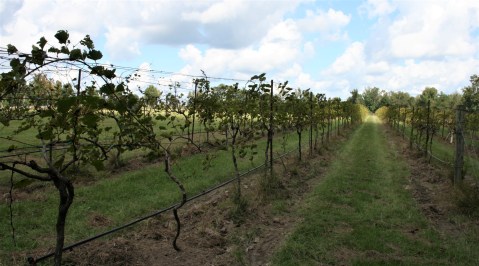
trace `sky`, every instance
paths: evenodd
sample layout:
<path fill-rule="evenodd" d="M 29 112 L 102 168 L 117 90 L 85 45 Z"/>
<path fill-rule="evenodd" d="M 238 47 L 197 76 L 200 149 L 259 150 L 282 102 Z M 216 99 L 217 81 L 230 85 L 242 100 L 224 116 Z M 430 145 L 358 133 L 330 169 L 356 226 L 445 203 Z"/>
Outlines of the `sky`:
<path fill-rule="evenodd" d="M 363 90 L 374 86 L 387 91 L 403 91 L 415 96 L 429 85 L 447 94 L 457 92 L 469 84 L 469 76 L 479 73 L 479 1 L 475 0 L 343 0 L 339 1 L 307 0 L 138 0 L 0 0 L 0 48 L 12 43 L 21 51 L 28 52 L 42 35 L 53 43 L 55 33 L 61 29 L 68 30 L 72 41 L 79 41 L 88 33 L 104 56 L 100 62 L 141 69 L 155 74 L 143 74 L 152 83 L 164 84 L 173 80 L 181 81 L 182 86 L 189 87 L 192 79 L 189 75 L 201 75 L 203 70 L 207 76 L 247 80 L 253 75 L 265 73 L 277 83 L 287 81 L 292 88 L 310 89 L 314 92 L 324 93 L 329 97 L 347 98 L 353 89 Z M 233 81 L 216 80 L 228 84 Z M 136 86 L 147 86 L 139 82 Z"/>

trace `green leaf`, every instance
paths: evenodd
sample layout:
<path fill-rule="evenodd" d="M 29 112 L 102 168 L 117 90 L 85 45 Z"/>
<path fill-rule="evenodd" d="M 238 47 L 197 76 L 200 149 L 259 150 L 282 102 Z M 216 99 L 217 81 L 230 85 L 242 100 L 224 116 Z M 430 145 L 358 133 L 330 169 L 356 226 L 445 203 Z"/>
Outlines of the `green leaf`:
<path fill-rule="evenodd" d="M 17 58 L 15 58 L 10 61 L 10 66 L 11 66 L 13 70 L 18 71 L 18 69 L 23 65 L 19 62 L 21 61 Z"/>
<path fill-rule="evenodd" d="M 49 140 L 53 138 L 53 133 L 51 127 L 50 129 L 45 131 L 39 132 L 40 133 L 36 136 L 38 139 Z"/>
<path fill-rule="evenodd" d="M 125 91 L 125 87 L 124 87 L 123 83 L 120 83 L 120 84 L 116 86 L 116 92 L 124 92 Z"/>
<path fill-rule="evenodd" d="M 58 48 L 52 47 L 51 46 L 48 50 L 48 52 L 54 53 L 58 53 L 57 54 L 61 52 Z"/>
<path fill-rule="evenodd" d="M 32 58 L 33 63 L 37 64 L 38 65 L 42 65 L 46 57 L 46 53 L 38 48 L 39 47 L 33 47 L 32 52 Z M 35 49 L 36 48 L 38 49 Z"/>
<path fill-rule="evenodd" d="M 42 110 L 38 115 L 43 118 L 48 117 L 52 117 L 56 114 L 55 113 L 54 111 L 50 109 L 45 109 L 47 110 Z"/>
<path fill-rule="evenodd" d="M 82 57 L 82 53 L 80 49 L 73 49 L 70 53 L 69 58 L 70 60 L 74 60 L 83 59 Z"/>
<path fill-rule="evenodd" d="M 8 44 L 7 47 L 7 51 L 9 55 L 13 54 L 17 52 L 18 52 L 17 48 L 14 46 L 10 44 Z"/>
<path fill-rule="evenodd" d="M 75 102 L 75 98 L 71 97 L 67 97 L 69 98 L 63 98 L 58 100 L 58 104 L 57 107 L 58 112 L 63 113 L 67 113 L 74 104 Z"/>
<path fill-rule="evenodd" d="M 68 31 L 64 30 L 59 30 L 54 36 L 56 37 L 60 44 L 66 44 L 69 37 L 69 35 Z"/>
<path fill-rule="evenodd" d="M 103 72 L 103 74 L 106 78 L 111 79 L 115 78 L 116 77 L 115 73 L 115 69 L 111 70 L 105 69 Z"/>
<path fill-rule="evenodd" d="M 103 74 L 104 68 L 103 66 L 95 66 L 91 68 L 91 74 L 97 75 L 101 75 Z"/>
<path fill-rule="evenodd" d="M 95 160 L 91 161 L 91 163 L 95 168 L 98 171 L 104 170 L 104 165 L 102 160 Z"/>
<path fill-rule="evenodd" d="M 89 35 L 86 35 L 84 39 L 80 41 L 80 44 L 86 46 L 89 50 L 94 49 L 94 44 Z"/>
<path fill-rule="evenodd" d="M 87 57 L 95 61 L 101 59 L 103 55 L 102 54 L 100 51 L 96 50 L 92 50 L 88 53 Z"/>
<path fill-rule="evenodd" d="M 107 94 L 105 95 L 110 95 L 114 93 L 115 91 L 115 85 L 110 83 L 109 83 L 102 85 L 100 88 L 100 93 Z"/>
<path fill-rule="evenodd" d="M 94 128 L 98 125 L 99 117 L 97 115 L 93 114 L 89 113 L 91 114 L 87 114 L 82 117 L 82 121 L 86 126 L 90 128 Z"/>
<path fill-rule="evenodd" d="M 60 52 L 64 54 L 69 54 L 70 52 L 71 51 L 67 48 L 69 47 L 63 46 L 62 45 Z"/>
<path fill-rule="evenodd" d="M 41 37 L 39 41 L 37 43 L 40 47 L 42 50 L 43 50 L 47 42 L 47 40 L 43 37 Z"/>

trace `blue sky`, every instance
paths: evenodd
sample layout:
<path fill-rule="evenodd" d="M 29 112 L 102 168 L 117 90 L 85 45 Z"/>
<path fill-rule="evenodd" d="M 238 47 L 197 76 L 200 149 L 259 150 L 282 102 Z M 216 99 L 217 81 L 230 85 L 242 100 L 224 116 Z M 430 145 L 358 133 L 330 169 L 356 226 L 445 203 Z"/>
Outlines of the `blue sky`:
<path fill-rule="evenodd" d="M 146 87 L 150 83 L 165 84 L 173 80 L 183 82 L 181 86 L 188 87 L 192 78 L 186 75 L 199 75 L 203 69 L 208 76 L 247 79 L 253 75 L 266 72 L 269 79 L 281 82 L 288 80 L 291 86 L 325 93 L 331 97 L 348 98 L 350 90 L 376 86 L 387 91 L 405 91 L 417 96 L 426 86 L 433 86 L 446 93 L 458 92 L 469 83 L 469 76 L 479 73 L 479 1 L 471 0 L 446 1 L 442 0 L 365 0 L 359 1 L 269 0 L 265 1 L 239 0 L 140 0 L 136 1 L 88 0 L 48 1 L 44 0 L 1 0 L 0 5 L 0 46 L 4 47 L 10 42 L 25 52 L 42 36 L 54 41 L 53 34 L 60 29 L 69 30 L 72 40 L 79 40 L 88 33 L 104 55 L 102 62 L 142 69 L 172 72 L 179 75 L 146 74 L 134 85 Z"/>

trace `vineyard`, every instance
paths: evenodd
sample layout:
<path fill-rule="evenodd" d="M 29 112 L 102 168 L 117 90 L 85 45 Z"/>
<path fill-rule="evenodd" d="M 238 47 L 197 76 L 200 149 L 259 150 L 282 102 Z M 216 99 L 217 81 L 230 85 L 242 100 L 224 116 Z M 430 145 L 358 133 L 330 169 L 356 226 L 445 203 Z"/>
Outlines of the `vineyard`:
<path fill-rule="evenodd" d="M 479 178 L 479 159 L 478 155 L 479 149 L 479 137 L 477 134 L 479 123 L 479 116 L 474 107 L 470 105 L 459 105 L 452 107 L 443 107 L 433 100 L 418 101 L 412 105 L 402 105 L 398 104 L 380 108 L 377 113 L 402 135 L 409 140 L 410 148 L 414 147 L 422 151 L 429 161 L 433 160 L 446 167 L 451 171 L 451 175 L 455 184 L 460 185 L 465 177 L 469 177 L 476 182 Z"/>
<path fill-rule="evenodd" d="M 452 209 L 465 211 L 466 215 L 454 218 L 458 227 L 477 216 L 479 168 L 479 115 L 477 111 L 479 79 L 474 75 L 461 96 L 446 96 L 428 87 L 416 99 L 404 93 L 385 93 L 378 100 L 379 88 L 367 89 L 360 96 L 356 89 L 347 100 L 328 97 L 311 89 L 292 88 L 287 81 L 278 82 L 262 73 L 245 80 L 217 77 L 184 75 L 190 82 L 152 82 L 148 75 L 162 78 L 180 74 L 161 71 L 150 71 L 99 63 L 103 56 L 88 35 L 76 43 L 67 31 L 59 30 L 54 43 L 41 38 L 27 54 L 10 45 L 0 49 L 1 75 L 0 86 L 0 192 L 2 196 L 0 232 L 0 264 L 61 265 L 67 263 L 99 264 L 91 258 L 66 255 L 98 241 L 97 250 L 119 232 L 129 237 L 141 224 L 148 226 L 167 216 L 172 219 L 164 227 L 171 231 L 167 238 L 155 233 L 154 240 L 166 238 L 170 249 L 181 256 L 183 250 L 196 246 L 181 238 L 188 225 L 197 226 L 202 219 L 214 224 L 221 233 L 200 231 L 204 234 L 223 239 L 228 232 L 244 228 L 249 236 L 231 236 L 230 242 L 238 242 L 238 249 L 222 248 L 235 256 L 237 264 L 248 264 L 245 254 L 255 245 L 265 244 L 269 258 L 274 264 L 287 265 L 403 263 L 425 265 L 455 264 L 456 254 L 450 250 L 465 249 L 458 257 L 463 264 L 477 263 L 474 247 L 457 246 L 429 223 L 439 220 L 450 227 L 441 206 L 436 201 L 438 192 L 427 192 L 426 186 L 437 186 L 451 194 L 461 192 L 463 196 Z M 259 214 L 258 224 L 278 224 L 291 231 L 291 237 L 267 238 L 269 242 L 260 242 L 254 216 Z M 278 218 L 266 217 L 267 208 L 295 217 L 290 228 Z M 215 215 L 195 216 L 200 212 L 190 205 L 206 197 L 207 204 L 201 212 Z M 458 234 L 464 243 L 476 242 L 470 229 Z M 121 260 L 102 264 L 134 264 L 139 262 Z M 447 173 L 439 178 L 435 177 L 434 168 Z M 138 237 L 135 242 L 150 241 L 149 237 Z M 232 222 L 227 229 L 225 219 Z"/>
<path fill-rule="evenodd" d="M 254 76 L 243 84 L 211 86 L 208 76 L 193 77 L 194 88 L 186 95 L 180 92 L 180 83 L 169 85 L 166 95 L 144 94 L 141 98 L 130 89 L 129 82 L 140 77 L 136 74 L 118 76 L 114 68 L 96 63 L 102 56 L 88 36 L 73 46 L 67 31 L 59 31 L 55 36 L 60 46 L 53 46 L 42 37 L 29 54 L 21 53 L 12 44 L 2 51 L 3 67 L 10 70 L 2 74 L 0 97 L 1 109 L 0 150 L 1 188 L 7 204 L 2 204 L 2 220 L 10 221 L 1 225 L 2 240 L 3 259 L 8 252 L 55 246 L 54 252 L 38 257 L 29 257 L 29 263 L 34 264 L 53 257 L 57 266 L 61 264 L 63 251 L 97 238 L 92 234 L 101 232 L 84 230 L 86 217 L 106 211 L 116 228 L 100 235 L 106 235 L 167 211 L 173 212 L 177 226 L 172 245 L 177 251 L 181 248 L 177 243 L 181 230 L 180 209 L 189 201 L 230 183 L 235 182 L 235 192 L 231 198 L 241 212 L 246 203 L 242 198 L 242 179 L 245 174 L 261 168 L 265 169 L 262 183 L 265 193 L 272 193 L 281 186 L 273 170 L 273 161 L 294 152 L 300 161 L 326 145 L 332 136 L 359 123 L 366 113 L 362 106 L 338 98 L 328 99 L 325 95 L 288 87 L 288 83 L 268 82 L 265 74 Z M 105 178 L 113 171 L 120 172 L 130 164 L 138 163 L 139 159 L 153 163 L 163 161 L 164 167 L 161 172 L 156 166 L 126 173 L 121 177 L 113 179 Z M 65 239 L 76 241 L 93 237 L 72 246 L 65 246 Z M 65 83 L 51 79 L 51 77 L 70 77 L 71 82 Z M 35 195 L 36 199 L 23 199 L 18 191 Z M 56 239 L 48 238 L 54 223 Z M 50 183 L 55 186 L 58 196 L 54 196 Z"/>

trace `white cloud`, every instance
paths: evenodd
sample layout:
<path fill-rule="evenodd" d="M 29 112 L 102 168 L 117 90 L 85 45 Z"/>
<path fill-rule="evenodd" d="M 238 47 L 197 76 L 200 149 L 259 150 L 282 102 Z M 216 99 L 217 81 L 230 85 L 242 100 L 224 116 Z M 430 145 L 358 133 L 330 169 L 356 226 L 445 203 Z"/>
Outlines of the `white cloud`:
<path fill-rule="evenodd" d="M 396 8 L 395 5 L 388 0 L 368 0 L 368 1 L 364 3 L 359 7 L 359 11 L 363 13 L 367 13 L 368 17 L 371 18 L 378 17 L 382 17 L 390 14 L 394 12 Z"/>
<path fill-rule="evenodd" d="M 333 74 L 343 74 L 354 70 L 363 68 L 365 63 L 364 44 L 360 42 L 355 42 L 350 45 L 342 55 L 336 59 L 329 70 L 324 73 L 328 74 L 330 73 Z"/>
<path fill-rule="evenodd" d="M 347 15 L 340 11 L 335 10 L 330 8 L 327 12 L 323 10 L 319 9 L 315 11 L 307 10 L 305 18 L 298 20 L 298 27 L 305 31 L 312 32 L 320 32 L 320 38 L 333 41 L 339 40 L 347 38 L 347 34 L 342 30 L 351 22 L 351 15 Z"/>
<path fill-rule="evenodd" d="M 242 1 L 238 0 L 232 0 L 228 1 L 224 0 L 213 4 L 202 11 L 192 11 L 183 13 L 182 16 L 183 19 L 188 20 L 199 22 L 204 24 L 213 23 L 217 23 L 227 21 L 236 18 L 240 13 L 244 12 L 246 6 Z"/>
<path fill-rule="evenodd" d="M 318 88 L 325 88 L 327 83 L 315 81 L 310 74 L 304 72 L 301 66 L 302 62 L 315 55 L 315 47 L 313 42 L 305 40 L 305 34 L 312 32 L 318 32 L 324 36 L 329 36 L 331 40 L 336 35 L 340 34 L 344 35 L 343 29 L 350 21 L 350 17 L 341 12 L 331 9 L 326 12 L 321 10 L 315 12 L 309 11 L 305 18 L 297 19 L 285 19 L 271 26 L 260 39 L 254 44 L 238 49 L 207 48 L 202 51 L 194 44 L 185 45 L 178 54 L 187 64 L 180 72 L 190 74 L 198 74 L 199 69 L 204 70 L 209 76 L 230 76 L 243 79 L 249 79 L 253 74 L 266 73 L 273 76 L 281 82 L 294 80 L 295 86 Z"/>
<path fill-rule="evenodd" d="M 7 41 L 25 46 L 29 46 L 45 33 L 54 33 L 60 29 L 65 29 L 72 33 L 91 34 L 94 41 L 100 37 L 106 37 L 107 52 L 111 52 L 113 59 L 124 59 L 136 56 L 143 45 L 150 44 L 184 45 L 189 43 L 206 44 L 212 47 L 232 49 L 247 47 L 259 41 L 269 30 L 274 25 L 282 21 L 285 14 L 294 10 L 304 0 L 282 1 L 275 1 L 273 6 L 270 2 L 258 1 L 217 0 L 209 1 L 171 1 L 165 0 L 151 1 L 147 0 L 139 1 L 89 1 L 77 0 L 65 1 L 27 0 L 20 6 L 2 2 L 0 13 L 2 17 L 0 28 L 2 42 Z"/>
<path fill-rule="evenodd" d="M 179 54 L 180 58 L 184 60 L 185 61 L 196 63 L 200 62 L 202 58 L 202 55 L 200 50 L 193 45 L 191 44 L 188 45 L 180 50 Z"/>
<path fill-rule="evenodd" d="M 369 18 L 377 18 L 373 33 L 365 41 L 352 43 L 327 69 L 321 72 L 320 79 L 330 82 L 330 91 L 345 92 L 345 87 L 360 88 L 376 86 L 386 90 L 406 91 L 414 95 L 419 93 L 427 86 L 433 86 L 442 91 L 449 93 L 455 92 L 460 88 L 467 85 L 470 75 L 478 72 L 479 66 L 479 48 L 478 44 L 479 18 L 479 2 L 475 1 L 399 1 L 369 1 L 359 9 L 367 10 Z"/>
<path fill-rule="evenodd" d="M 420 3 L 414 3 L 414 7 L 403 3 L 399 8 L 401 11 L 402 16 L 389 26 L 390 50 L 391 55 L 398 58 L 414 58 L 454 56 L 462 56 L 467 57 L 473 55 L 477 50 L 476 45 L 470 35 L 470 30 L 479 26 L 475 24 L 478 14 L 478 5 L 473 1 L 448 2 L 440 1 Z"/>

